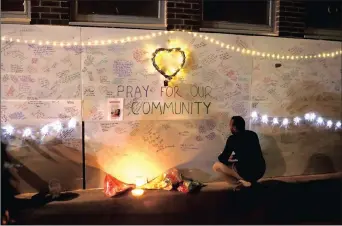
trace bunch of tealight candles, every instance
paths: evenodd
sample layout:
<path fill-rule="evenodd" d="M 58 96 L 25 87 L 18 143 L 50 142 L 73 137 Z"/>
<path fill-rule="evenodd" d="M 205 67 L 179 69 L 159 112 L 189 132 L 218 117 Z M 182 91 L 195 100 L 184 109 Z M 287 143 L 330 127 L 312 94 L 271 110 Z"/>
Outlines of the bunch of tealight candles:
<path fill-rule="evenodd" d="M 336 121 L 329 119 L 327 119 L 323 118 L 312 112 L 308 113 L 305 114 L 303 118 L 297 116 L 292 119 L 286 118 L 282 118 L 280 119 L 276 117 L 270 117 L 266 114 L 262 115 L 260 115 L 255 111 L 254 110 L 251 114 L 252 123 L 271 124 L 269 125 L 275 126 L 277 125 L 281 127 L 287 128 L 290 124 L 295 125 L 300 125 L 301 122 L 308 122 L 317 126 L 325 127 L 329 129 L 333 128 L 336 129 L 334 130 L 341 129 L 341 121 Z"/>

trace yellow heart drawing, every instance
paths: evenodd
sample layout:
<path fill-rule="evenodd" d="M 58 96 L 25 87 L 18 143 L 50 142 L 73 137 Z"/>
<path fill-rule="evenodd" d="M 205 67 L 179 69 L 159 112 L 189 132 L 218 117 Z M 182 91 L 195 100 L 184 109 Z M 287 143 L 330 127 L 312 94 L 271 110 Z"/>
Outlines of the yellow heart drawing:
<path fill-rule="evenodd" d="M 179 71 L 181 70 L 185 63 L 185 53 L 179 48 L 172 48 L 168 49 L 164 48 L 158 48 L 153 54 L 152 61 L 153 65 L 159 73 L 161 73 L 168 81 L 172 79 L 172 77 L 176 76 Z"/>

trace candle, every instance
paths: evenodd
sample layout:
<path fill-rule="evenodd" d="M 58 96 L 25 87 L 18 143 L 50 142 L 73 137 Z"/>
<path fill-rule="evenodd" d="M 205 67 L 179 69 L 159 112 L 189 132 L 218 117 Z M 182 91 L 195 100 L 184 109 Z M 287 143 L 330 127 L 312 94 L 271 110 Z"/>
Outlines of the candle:
<path fill-rule="evenodd" d="M 136 183 L 135 183 L 137 188 L 132 190 L 132 195 L 135 196 L 140 196 L 144 194 L 144 190 L 139 188 L 141 186 L 145 184 L 147 180 L 145 179 L 147 178 L 141 177 L 137 177 L 136 179 Z"/>

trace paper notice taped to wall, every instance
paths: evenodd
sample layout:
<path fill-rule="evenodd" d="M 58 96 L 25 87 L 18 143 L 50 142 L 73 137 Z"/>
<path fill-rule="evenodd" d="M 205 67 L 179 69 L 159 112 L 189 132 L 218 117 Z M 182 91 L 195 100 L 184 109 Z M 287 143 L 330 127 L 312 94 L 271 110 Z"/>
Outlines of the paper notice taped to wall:
<path fill-rule="evenodd" d="M 107 106 L 108 104 L 108 120 L 113 121 L 122 121 L 123 119 L 123 98 L 111 98 L 113 99 L 108 99 Z"/>

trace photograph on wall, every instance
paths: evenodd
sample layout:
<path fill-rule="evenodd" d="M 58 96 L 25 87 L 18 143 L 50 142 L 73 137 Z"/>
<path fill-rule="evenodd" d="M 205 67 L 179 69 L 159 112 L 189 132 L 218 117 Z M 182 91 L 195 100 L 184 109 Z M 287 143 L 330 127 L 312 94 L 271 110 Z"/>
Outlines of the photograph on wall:
<path fill-rule="evenodd" d="M 123 99 L 121 98 L 114 98 L 112 99 L 108 99 L 108 110 L 109 114 L 108 116 L 108 120 L 115 121 L 119 121 L 123 120 Z"/>

